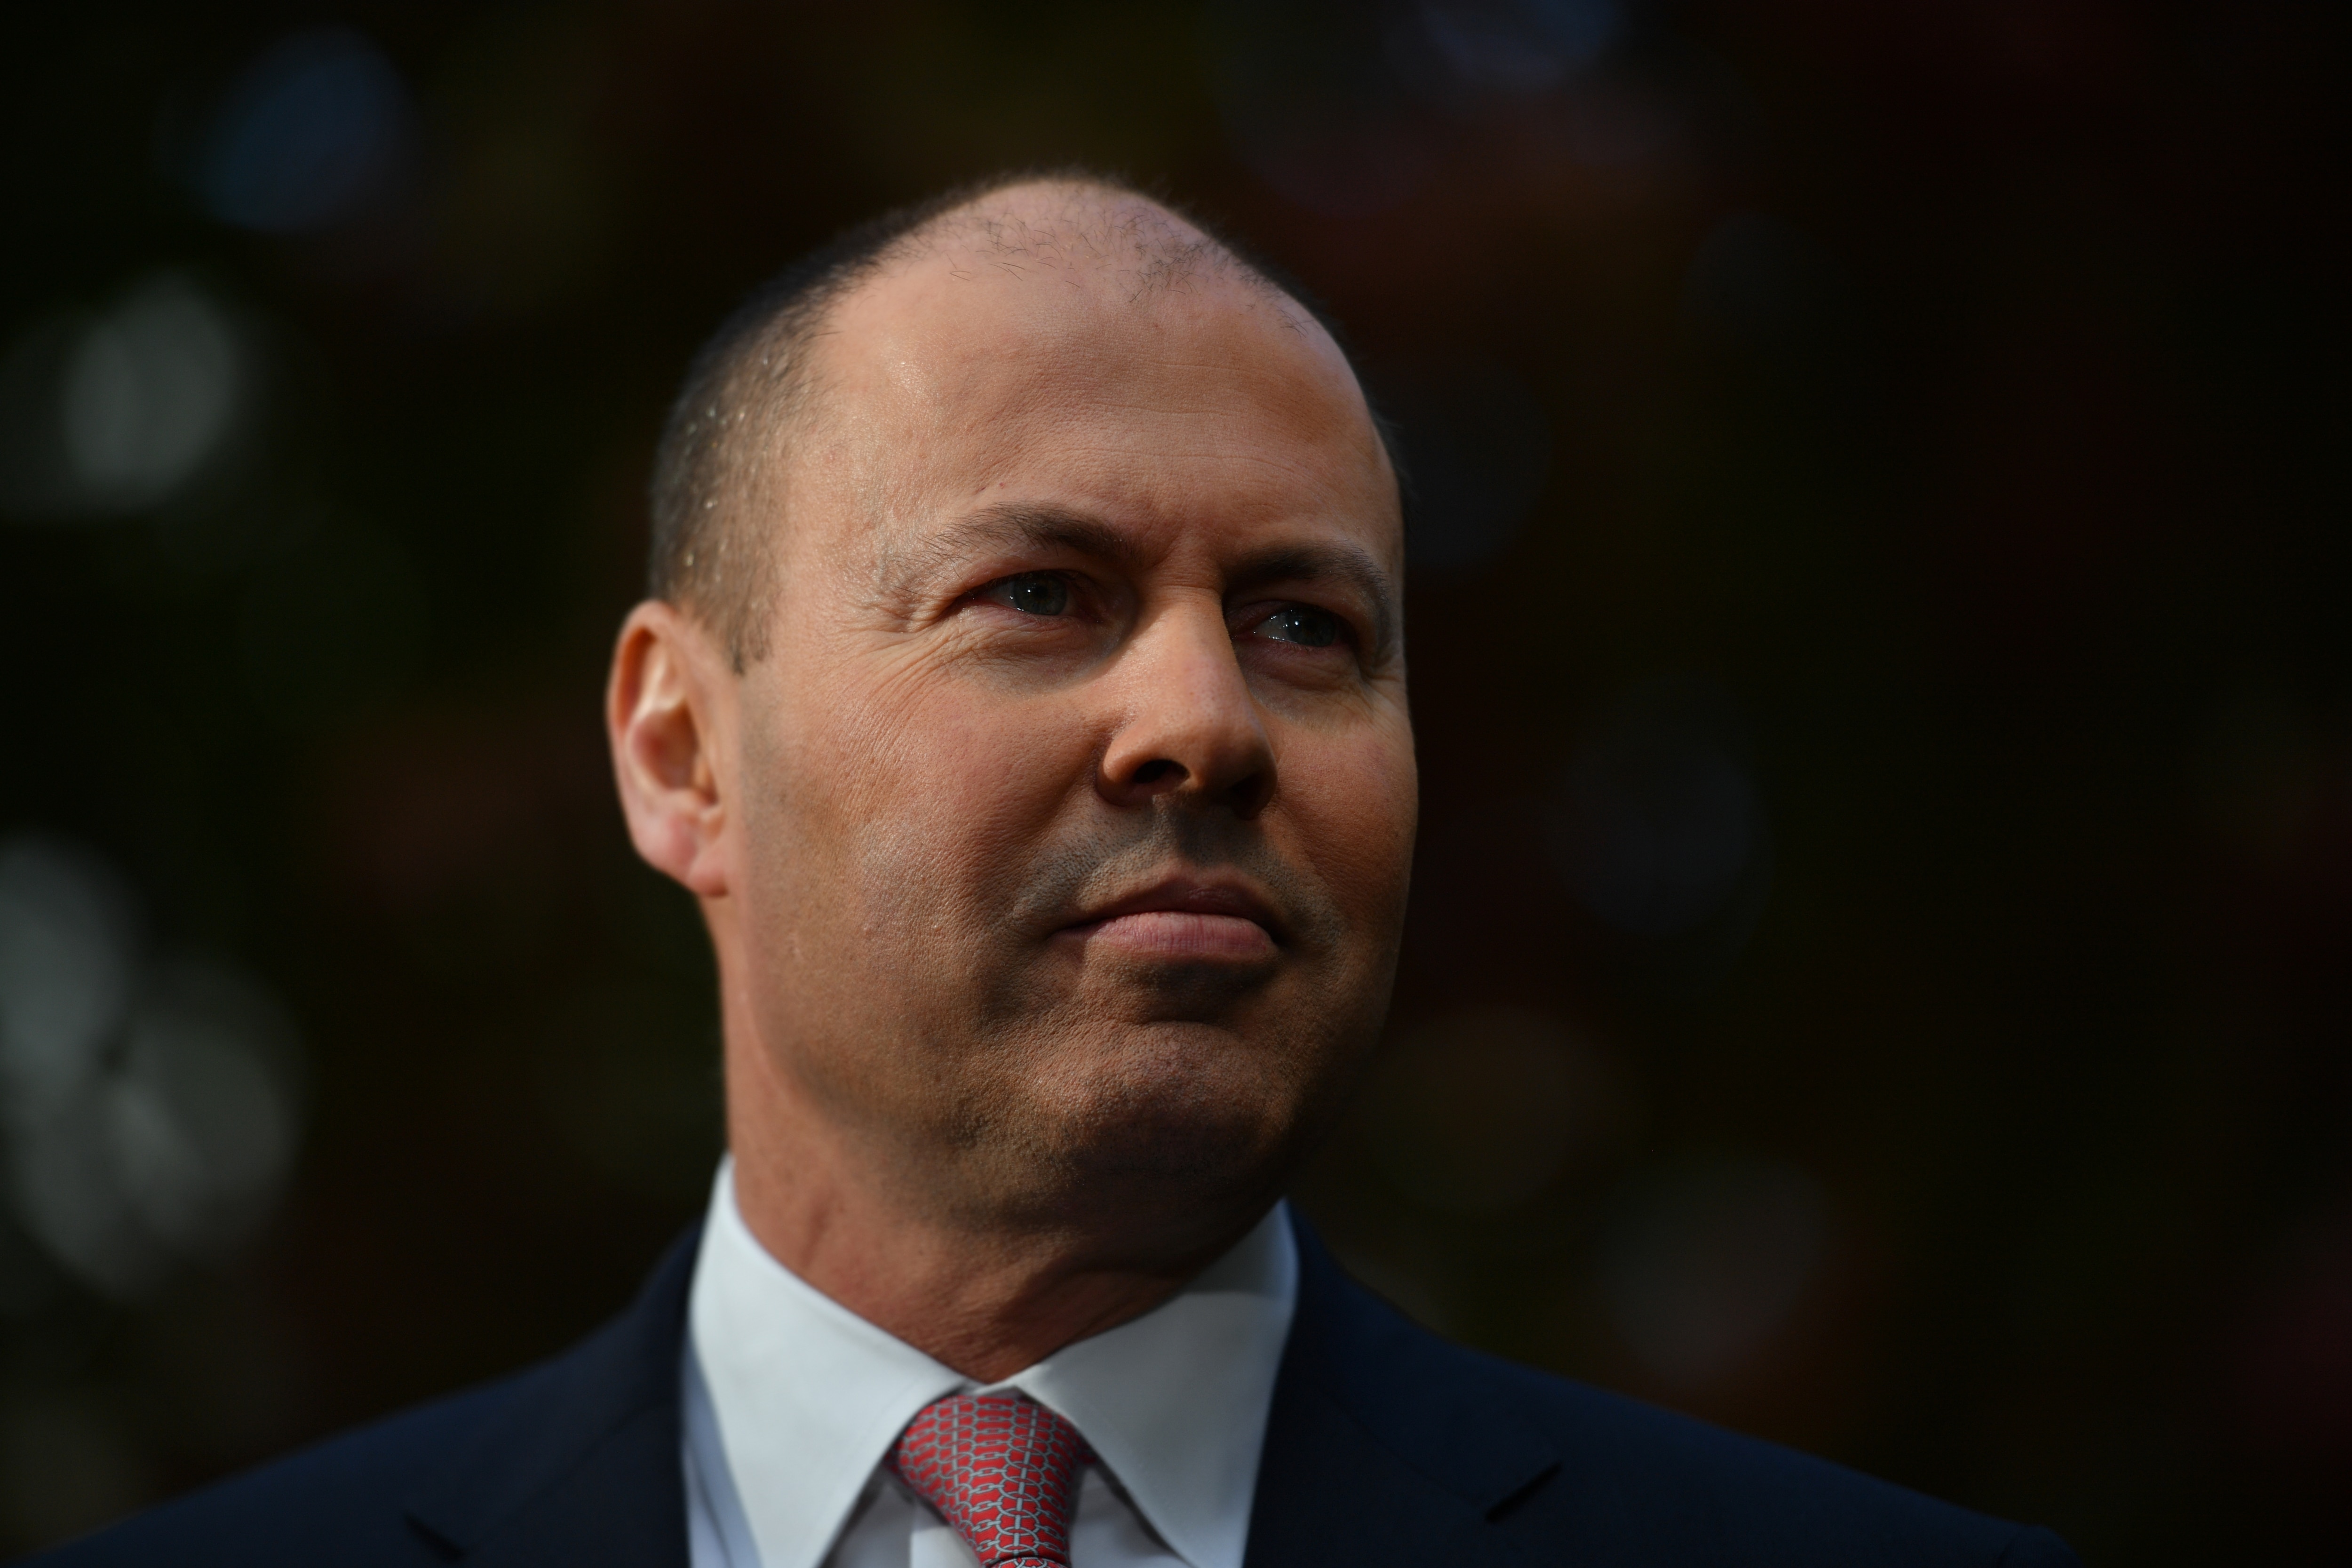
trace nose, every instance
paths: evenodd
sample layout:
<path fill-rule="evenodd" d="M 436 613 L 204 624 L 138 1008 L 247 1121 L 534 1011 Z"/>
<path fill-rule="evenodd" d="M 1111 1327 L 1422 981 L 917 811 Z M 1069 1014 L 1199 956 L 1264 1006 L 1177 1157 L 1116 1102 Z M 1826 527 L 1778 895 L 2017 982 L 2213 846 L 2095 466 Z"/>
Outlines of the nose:
<path fill-rule="evenodd" d="M 1221 609 L 1206 606 L 1165 612 L 1139 632 L 1122 656 L 1119 686 L 1128 706 L 1104 753 L 1097 784 L 1103 796 L 1116 805 L 1139 805 L 1164 795 L 1223 806 L 1245 820 L 1256 816 L 1272 796 L 1276 776 L 1273 749 L 1233 646 Z"/>

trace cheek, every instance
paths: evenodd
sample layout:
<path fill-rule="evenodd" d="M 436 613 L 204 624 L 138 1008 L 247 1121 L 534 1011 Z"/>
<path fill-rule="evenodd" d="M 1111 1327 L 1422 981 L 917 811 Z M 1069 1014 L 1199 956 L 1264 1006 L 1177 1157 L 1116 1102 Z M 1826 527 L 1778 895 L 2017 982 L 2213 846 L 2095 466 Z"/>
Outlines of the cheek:
<path fill-rule="evenodd" d="M 804 760 L 823 779 L 824 832 L 837 855 L 853 866 L 867 928 L 916 921 L 936 936 L 943 925 L 982 918 L 1019 892 L 1021 868 L 1056 820 L 1073 791 L 1088 786 L 1092 756 L 1083 719 L 1052 698 L 1014 700 L 952 682 L 912 678 L 881 684 L 846 705 L 822 753 Z"/>
<path fill-rule="evenodd" d="M 1417 816 L 1417 778 L 1409 730 L 1401 722 L 1365 727 L 1339 736 L 1317 736 L 1289 749 L 1283 762 L 1283 805 L 1302 840 L 1301 847 L 1328 889 L 1350 933 L 1385 943 L 1401 926 L 1409 878 Z"/>

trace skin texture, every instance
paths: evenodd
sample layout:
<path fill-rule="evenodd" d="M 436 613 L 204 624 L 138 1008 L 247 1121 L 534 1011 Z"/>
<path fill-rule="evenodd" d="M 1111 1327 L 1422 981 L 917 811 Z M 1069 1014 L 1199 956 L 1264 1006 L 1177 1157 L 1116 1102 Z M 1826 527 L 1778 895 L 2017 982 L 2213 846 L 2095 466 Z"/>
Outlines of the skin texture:
<path fill-rule="evenodd" d="M 788 1268 L 857 1313 L 971 1377 L 992 1381 L 1150 1308 L 1255 1224 L 1334 1113 L 1385 1013 L 1405 899 L 1417 796 L 1401 636 L 1402 535 L 1396 486 L 1349 366 L 1307 314 L 1213 253 L 1175 267 L 1120 246 L 1122 232 L 1191 233 L 1136 197 L 1042 184 L 998 192 L 889 263 L 837 305 L 816 363 L 814 402 L 760 495 L 776 552 L 767 656 L 740 674 L 691 614 L 652 601 L 630 614 L 615 653 L 607 711 L 622 798 L 639 852 L 698 896 L 718 954 L 737 1196 L 754 1235 Z"/>

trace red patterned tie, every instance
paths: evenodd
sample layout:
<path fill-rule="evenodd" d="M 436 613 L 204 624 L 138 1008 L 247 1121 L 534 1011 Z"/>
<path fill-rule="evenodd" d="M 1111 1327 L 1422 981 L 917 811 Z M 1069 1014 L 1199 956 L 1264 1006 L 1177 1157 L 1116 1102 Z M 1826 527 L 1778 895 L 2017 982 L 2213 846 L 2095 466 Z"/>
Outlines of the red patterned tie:
<path fill-rule="evenodd" d="M 1073 1426 L 1051 1410 L 1024 1398 L 1009 1395 L 956 1395 L 938 1400 L 919 1413 L 900 1436 L 888 1458 L 893 1469 L 955 1529 L 985 1568 L 1037 1568 L 1068 1564 L 1067 1528 L 1079 1468 L 1093 1458 Z"/>

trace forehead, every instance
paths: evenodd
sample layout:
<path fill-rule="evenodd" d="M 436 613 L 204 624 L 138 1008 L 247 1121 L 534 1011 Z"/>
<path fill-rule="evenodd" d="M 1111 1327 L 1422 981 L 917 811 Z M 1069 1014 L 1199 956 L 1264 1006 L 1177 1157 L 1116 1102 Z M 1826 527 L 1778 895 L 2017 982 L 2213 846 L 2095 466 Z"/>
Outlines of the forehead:
<path fill-rule="evenodd" d="M 1229 266 L 1202 265 L 1173 278 L 1099 256 L 1036 248 L 1009 258 L 998 245 L 952 237 L 874 278 L 836 306 L 815 365 L 824 426 L 818 486 L 841 492 L 855 530 L 881 548 L 943 524 L 970 505 L 1045 499 L 1143 525 L 1215 522 L 1227 531 L 1314 524 L 1342 527 L 1390 562 L 1398 543 L 1394 482 L 1351 369 L 1327 332 L 1293 301 Z"/>

